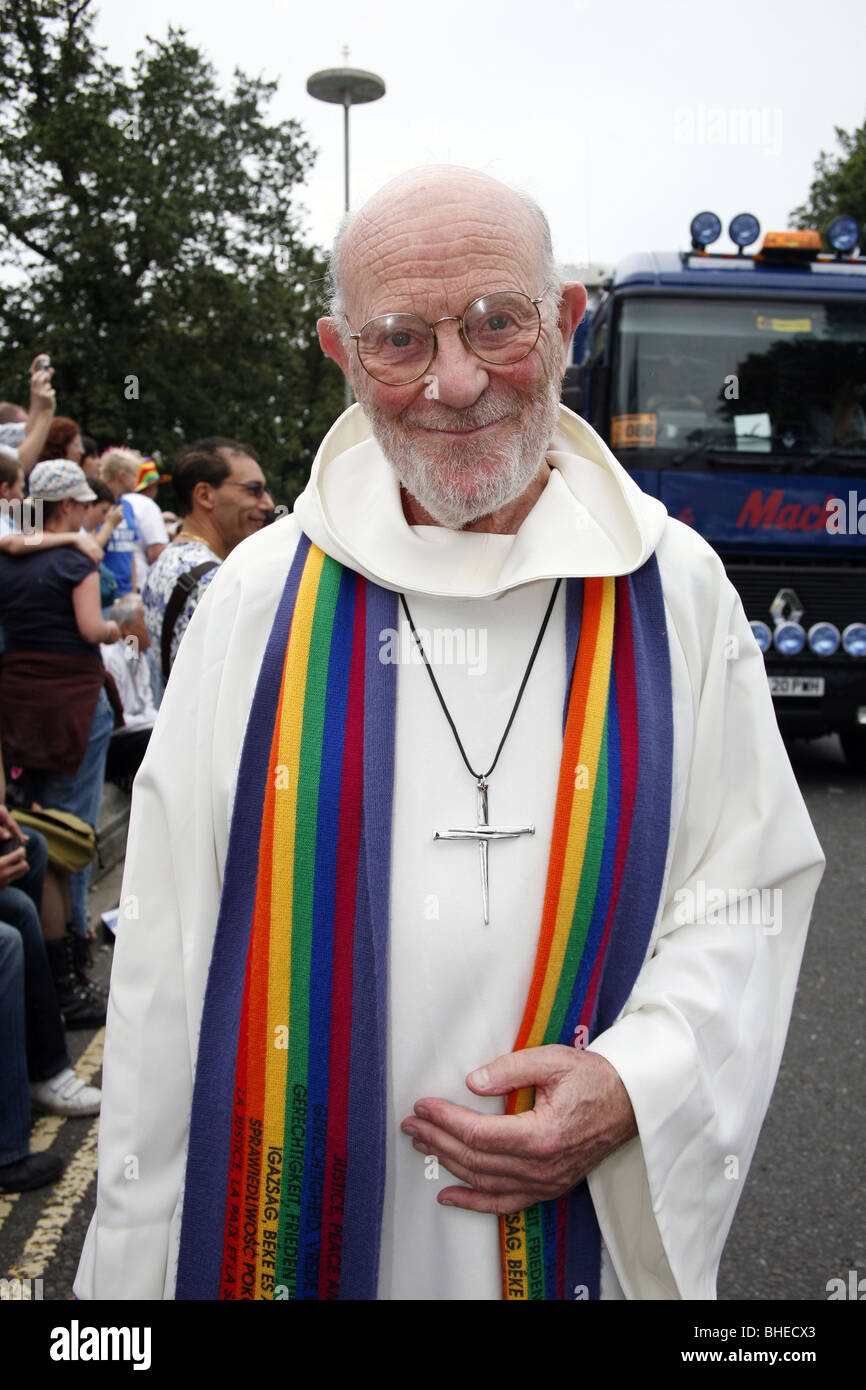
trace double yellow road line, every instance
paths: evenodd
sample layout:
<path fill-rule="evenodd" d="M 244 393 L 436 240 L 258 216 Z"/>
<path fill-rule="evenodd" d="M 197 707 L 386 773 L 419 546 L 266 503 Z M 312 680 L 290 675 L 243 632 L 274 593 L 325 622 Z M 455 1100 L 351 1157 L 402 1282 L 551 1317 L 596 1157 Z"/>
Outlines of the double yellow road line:
<path fill-rule="evenodd" d="M 61 1240 L 66 1227 L 85 1196 L 95 1174 L 99 1117 L 92 1118 L 74 1155 L 55 1184 L 16 1265 L 4 1273 L 8 1278 L 35 1279 L 43 1276 Z M 105 1031 L 103 1026 L 96 1034 L 74 1067 L 76 1073 L 86 1084 L 90 1084 L 102 1065 Z M 36 1121 L 31 1136 L 31 1151 L 44 1151 L 50 1147 L 70 1117 L 44 1114 Z M 0 1232 L 22 1194 L 13 1193 L 0 1196 Z"/>

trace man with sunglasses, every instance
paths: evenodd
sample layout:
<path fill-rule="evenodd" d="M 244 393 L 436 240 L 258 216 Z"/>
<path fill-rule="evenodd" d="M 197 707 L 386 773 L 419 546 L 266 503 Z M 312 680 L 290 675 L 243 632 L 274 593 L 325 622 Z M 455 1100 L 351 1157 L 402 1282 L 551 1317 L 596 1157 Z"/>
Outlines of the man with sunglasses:
<path fill-rule="evenodd" d="M 179 456 L 171 478 L 183 515 L 182 527 L 149 570 L 142 593 L 146 626 L 166 681 L 187 626 L 222 561 L 242 541 L 262 528 L 274 505 L 267 491 L 263 472 L 250 447 L 223 437 L 212 437 L 189 444 Z"/>
<path fill-rule="evenodd" d="M 135 792 L 123 894 L 135 895 L 138 918 L 117 935 L 104 1077 L 98 1205 L 75 1286 L 80 1297 L 457 1300 L 714 1298 L 716 1269 L 775 1078 L 822 857 L 779 737 L 761 657 L 720 561 L 702 540 L 641 491 L 587 424 L 559 405 L 560 379 L 585 300 L 581 286 L 559 283 L 544 214 L 526 198 L 473 170 L 419 169 L 384 187 L 347 224 L 332 255 L 333 304 L 318 333 L 358 397 L 325 438 L 294 514 L 237 549 L 211 585 L 184 642 Z M 138 1156 L 136 1183 L 122 1180 L 127 1153 Z"/>

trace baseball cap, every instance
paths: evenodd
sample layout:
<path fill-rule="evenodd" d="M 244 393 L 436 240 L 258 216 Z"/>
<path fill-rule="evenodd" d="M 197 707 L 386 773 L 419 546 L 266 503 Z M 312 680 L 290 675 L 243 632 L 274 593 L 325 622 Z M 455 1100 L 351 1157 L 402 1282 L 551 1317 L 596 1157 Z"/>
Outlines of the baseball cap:
<path fill-rule="evenodd" d="M 85 475 L 80 467 L 71 461 L 58 459 L 43 462 L 36 465 L 29 475 L 28 484 L 29 495 L 33 500 L 52 501 L 71 500 L 79 502 L 91 502 L 96 500 L 96 495 L 88 485 Z"/>

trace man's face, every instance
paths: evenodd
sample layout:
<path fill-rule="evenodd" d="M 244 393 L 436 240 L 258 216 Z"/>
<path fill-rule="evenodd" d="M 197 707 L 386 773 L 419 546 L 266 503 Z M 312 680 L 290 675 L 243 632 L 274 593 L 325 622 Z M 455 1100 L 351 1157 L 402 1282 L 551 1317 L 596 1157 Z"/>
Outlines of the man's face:
<path fill-rule="evenodd" d="M 484 362 L 465 347 L 455 321 L 437 327 L 438 351 L 425 377 L 404 387 L 376 382 L 360 365 L 354 343 L 348 348 L 348 371 L 355 393 L 383 450 L 405 488 L 439 524 L 458 528 L 493 512 L 520 496 L 539 473 L 557 420 L 564 344 L 552 295 L 541 301 L 542 332 L 534 350 L 519 363 L 507 366 Z M 409 212 L 397 210 L 384 236 L 369 235 L 350 255 L 347 277 L 347 316 L 354 332 L 370 319 L 388 312 L 415 312 L 431 324 L 445 315 L 460 316 L 475 298 L 496 290 L 517 290 L 535 299 L 543 289 L 543 261 L 536 231 L 519 208 L 474 206 L 472 217 L 452 204 L 419 206 L 416 199 Z"/>
<path fill-rule="evenodd" d="M 261 529 L 274 504 L 266 490 L 258 497 L 254 490 L 258 486 L 265 488 L 264 475 L 258 463 L 246 455 L 232 454 L 225 456 L 231 467 L 230 475 L 213 493 L 214 505 L 213 520 L 228 552 L 250 535 Z"/>

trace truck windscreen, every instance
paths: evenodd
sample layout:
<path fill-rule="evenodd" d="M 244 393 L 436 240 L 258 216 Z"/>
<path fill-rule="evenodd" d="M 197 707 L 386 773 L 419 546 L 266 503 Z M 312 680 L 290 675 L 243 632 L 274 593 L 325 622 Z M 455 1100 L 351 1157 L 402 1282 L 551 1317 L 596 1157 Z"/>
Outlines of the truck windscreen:
<path fill-rule="evenodd" d="M 674 452 L 735 454 L 739 465 L 784 464 L 819 472 L 862 471 L 866 454 L 866 305 L 842 301 L 663 297 L 658 295 L 623 299 L 611 373 L 611 441 L 614 449 L 641 449 L 643 467 L 654 453 L 660 466 Z"/>

